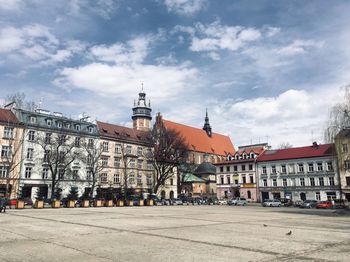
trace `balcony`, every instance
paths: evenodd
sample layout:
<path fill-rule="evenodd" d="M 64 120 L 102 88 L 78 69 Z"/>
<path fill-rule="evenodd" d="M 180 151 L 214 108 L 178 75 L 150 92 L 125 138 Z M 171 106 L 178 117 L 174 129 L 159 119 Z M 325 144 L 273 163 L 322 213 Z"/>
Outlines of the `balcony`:
<path fill-rule="evenodd" d="M 256 188 L 256 183 L 244 183 L 240 184 L 240 187 L 243 188 Z"/>

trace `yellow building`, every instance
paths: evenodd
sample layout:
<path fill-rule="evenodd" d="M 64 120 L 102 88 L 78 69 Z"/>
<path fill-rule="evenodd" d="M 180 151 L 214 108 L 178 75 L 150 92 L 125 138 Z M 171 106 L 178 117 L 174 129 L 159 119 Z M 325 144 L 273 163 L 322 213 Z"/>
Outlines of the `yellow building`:
<path fill-rule="evenodd" d="M 341 191 L 342 195 L 341 198 L 350 201 L 350 128 L 345 129 L 341 130 L 335 138 L 335 145 L 337 153 L 338 161 L 338 170 L 340 179 Z"/>
<path fill-rule="evenodd" d="M 23 159 L 22 150 L 23 138 L 23 134 L 24 128 L 19 122 L 16 117 L 11 110 L 7 109 L 0 109 L 0 147 L 1 151 L 0 160 L 0 195 L 5 196 L 9 198 L 17 198 L 21 163 Z"/>

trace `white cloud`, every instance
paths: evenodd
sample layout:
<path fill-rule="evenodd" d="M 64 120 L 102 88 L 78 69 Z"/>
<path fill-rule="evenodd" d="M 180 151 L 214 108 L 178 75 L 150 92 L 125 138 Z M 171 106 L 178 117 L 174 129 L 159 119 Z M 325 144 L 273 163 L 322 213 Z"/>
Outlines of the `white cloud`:
<path fill-rule="evenodd" d="M 119 6 L 119 1 L 115 0 L 98 0 L 94 1 L 84 0 L 72 0 L 68 2 L 69 13 L 73 15 L 80 15 L 86 11 L 87 10 L 98 15 L 107 20 L 111 19 L 111 15 Z"/>
<path fill-rule="evenodd" d="M 335 102 L 340 100 L 341 92 L 335 87 L 331 88 L 327 87 L 313 91 L 291 89 L 280 94 L 274 97 L 263 97 L 248 99 L 236 102 L 229 99 L 213 106 L 213 112 L 210 113 L 213 127 L 222 132 L 229 132 L 236 145 L 249 144 L 251 138 L 254 142 L 258 142 L 258 137 L 264 142 L 269 137 L 270 144 L 275 147 L 280 143 L 286 141 L 295 146 L 307 145 L 311 143 L 312 138 L 321 142 L 323 138 L 323 128 L 325 125 L 329 109 Z"/>
<path fill-rule="evenodd" d="M 179 14 L 186 15 L 191 15 L 205 8 L 207 4 L 207 0 L 164 0 L 164 4 L 165 4 L 169 12 L 175 12 Z"/>
<path fill-rule="evenodd" d="M 0 10 L 11 11 L 16 11 L 20 10 L 21 6 L 25 3 L 21 0 L 0 0 Z"/>
<path fill-rule="evenodd" d="M 290 45 L 276 49 L 276 53 L 279 55 L 286 56 L 292 56 L 302 54 L 307 52 L 308 50 L 316 48 L 322 48 L 323 44 L 323 42 L 321 42 L 310 40 L 295 40 Z"/>

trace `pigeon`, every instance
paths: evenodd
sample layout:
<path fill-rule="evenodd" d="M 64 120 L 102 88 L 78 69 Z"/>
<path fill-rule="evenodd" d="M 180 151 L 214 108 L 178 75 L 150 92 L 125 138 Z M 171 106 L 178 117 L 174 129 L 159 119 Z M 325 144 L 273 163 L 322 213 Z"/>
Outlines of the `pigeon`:
<path fill-rule="evenodd" d="M 288 231 L 290 232 L 286 233 L 286 235 L 291 235 L 292 233 L 292 231 Z"/>
<path fill-rule="evenodd" d="M 265 224 L 262 225 L 265 227 L 267 227 L 267 225 Z"/>

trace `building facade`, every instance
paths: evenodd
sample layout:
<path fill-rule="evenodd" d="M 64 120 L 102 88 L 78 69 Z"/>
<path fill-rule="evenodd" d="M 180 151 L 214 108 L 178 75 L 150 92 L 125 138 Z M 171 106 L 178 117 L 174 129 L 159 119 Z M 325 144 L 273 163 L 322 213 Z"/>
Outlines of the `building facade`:
<path fill-rule="evenodd" d="M 334 144 L 319 145 L 314 142 L 312 146 L 274 150 L 267 150 L 257 158 L 257 167 L 259 196 L 260 200 L 278 198 L 285 198 L 293 201 L 300 200 L 315 200 L 340 199 L 340 189 Z"/>
<path fill-rule="evenodd" d="M 335 138 L 335 146 L 337 151 L 338 163 L 338 167 L 340 179 L 342 198 L 342 199 L 346 199 L 350 202 L 350 128 L 348 128 L 340 131 Z"/>
<path fill-rule="evenodd" d="M 45 198 L 51 198 L 57 193 L 52 191 L 53 187 L 58 191 L 61 197 L 65 197 L 73 187 L 77 189 L 80 196 L 89 188 L 91 183 L 87 166 L 85 159 L 83 147 L 84 144 L 93 144 L 98 139 L 98 135 L 96 125 L 84 119 L 76 120 L 65 117 L 60 113 L 52 112 L 39 109 L 33 112 L 19 109 L 15 109 L 15 113 L 18 119 L 25 127 L 23 145 L 20 180 L 19 185 L 19 193 L 22 197 L 35 199 L 39 194 Z"/>
<path fill-rule="evenodd" d="M 249 202 L 256 202 L 258 199 L 257 195 L 256 174 L 256 158 L 268 148 L 268 146 L 265 142 L 264 144 L 260 144 L 241 146 L 234 155 L 228 155 L 227 160 L 215 164 L 217 177 L 217 197 L 220 199 L 238 197 L 246 198 Z"/>
<path fill-rule="evenodd" d="M 24 129 L 17 119 L 14 113 L 9 109 L 0 109 L 0 148 L 1 152 L 0 161 L 0 195 L 5 196 L 9 198 L 16 198 L 17 196 L 22 158 L 23 132 Z"/>

